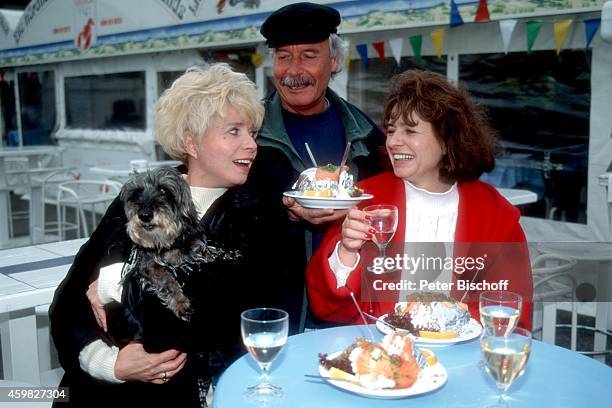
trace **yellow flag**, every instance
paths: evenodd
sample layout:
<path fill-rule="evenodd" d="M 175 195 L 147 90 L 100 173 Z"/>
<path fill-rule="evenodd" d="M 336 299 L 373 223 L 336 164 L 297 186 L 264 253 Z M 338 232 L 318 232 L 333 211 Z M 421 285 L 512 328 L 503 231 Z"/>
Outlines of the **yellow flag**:
<path fill-rule="evenodd" d="M 445 29 L 439 29 L 432 31 L 430 35 L 434 44 L 435 51 L 438 58 L 441 57 L 443 44 L 445 33 Z"/>
<path fill-rule="evenodd" d="M 558 56 L 561 49 L 567 38 L 573 20 L 569 19 L 562 20 L 555 20 L 554 25 L 554 31 L 556 47 L 556 52 Z"/>
<path fill-rule="evenodd" d="M 262 65 L 263 61 L 264 58 L 262 54 L 254 53 L 252 54 L 251 55 L 251 61 L 256 68 L 258 68 Z"/>

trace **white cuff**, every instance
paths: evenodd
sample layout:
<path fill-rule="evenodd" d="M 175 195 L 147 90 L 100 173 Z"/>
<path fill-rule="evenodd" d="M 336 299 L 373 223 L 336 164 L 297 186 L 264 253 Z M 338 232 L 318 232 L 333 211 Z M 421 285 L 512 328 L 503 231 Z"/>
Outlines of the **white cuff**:
<path fill-rule="evenodd" d="M 337 288 L 345 286 L 346 282 L 352 271 L 356 268 L 360 260 L 360 256 L 357 252 L 357 259 L 355 263 L 351 266 L 347 266 L 342 263 L 339 258 L 338 252 L 340 241 L 336 245 L 334 250 L 328 259 L 329 265 L 332 271 L 336 277 L 337 283 Z"/>
<path fill-rule="evenodd" d="M 79 361 L 81 369 L 96 379 L 102 380 L 113 383 L 122 383 L 126 381 L 116 379 L 114 369 L 119 350 L 118 347 L 113 346 L 109 346 L 101 340 L 96 340 L 83 348 L 79 354 Z"/>
<path fill-rule="evenodd" d="M 98 296 L 102 304 L 107 304 L 113 301 L 121 302 L 122 289 L 121 280 L 121 275 L 124 263 L 116 263 L 107 266 L 100 269 L 98 280 Z"/>

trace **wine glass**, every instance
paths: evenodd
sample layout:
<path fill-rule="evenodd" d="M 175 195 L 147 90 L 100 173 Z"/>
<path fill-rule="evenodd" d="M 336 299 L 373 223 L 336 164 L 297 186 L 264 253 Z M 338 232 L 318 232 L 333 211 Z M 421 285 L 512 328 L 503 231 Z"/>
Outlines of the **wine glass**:
<path fill-rule="evenodd" d="M 243 342 L 248 351 L 257 363 L 262 371 L 258 384 L 248 388 L 245 394 L 248 399 L 257 403 L 267 403 L 282 397 L 284 394 L 281 388 L 270 383 L 267 373 L 268 369 L 287 341 L 289 324 L 287 312 L 279 309 L 269 308 L 256 308 L 247 310 L 241 313 L 241 331 Z"/>
<path fill-rule="evenodd" d="M 383 260 L 386 256 L 386 247 L 393 237 L 396 231 L 398 222 L 398 208 L 393 205 L 388 205 L 373 205 L 363 208 L 364 212 L 371 217 L 368 223 L 375 231 L 373 234 L 373 240 L 379 250 L 379 257 Z"/>
<path fill-rule="evenodd" d="M 516 293 L 507 291 L 485 291 L 480 294 L 479 303 L 479 307 L 481 322 L 485 330 L 492 331 L 495 336 L 503 336 L 513 331 L 517 324 L 520 316 L 522 305 L 522 296 Z"/>
<path fill-rule="evenodd" d="M 506 334 L 502 336 L 498 336 L 492 331 L 483 331 L 481 338 L 481 349 L 483 357 L 485 369 L 495 380 L 500 393 L 496 406 L 501 407 L 507 406 L 505 398 L 506 392 L 515 379 L 522 375 L 528 360 L 530 352 L 532 335 L 530 331 L 520 328 L 511 329 L 508 325 L 502 332 Z"/>

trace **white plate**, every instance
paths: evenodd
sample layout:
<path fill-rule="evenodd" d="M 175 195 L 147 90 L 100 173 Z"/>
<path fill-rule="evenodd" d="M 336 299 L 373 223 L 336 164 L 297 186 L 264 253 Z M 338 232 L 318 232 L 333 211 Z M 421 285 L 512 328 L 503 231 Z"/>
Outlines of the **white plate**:
<path fill-rule="evenodd" d="M 446 370 L 439 361 L 435 365 L 427 367 L 419 372 L 417 380 L 411 387 L 400 389 L 369 389 L 354 383 L 340 380 L 330 380 L 328 371 L 321 365 L 319 365 L 319 374 L 323 377 L 330 383 L 338 388 L 358 394 L 366 397 L 386 399 L 398 399 L 427 393 L 436 390 L 446 383 L 448 378 Z M 337 352 L 327 356 L 331 359 L 334 358 L 343 352 Z"/>
<path fill-rule="evenodd" d="M 370 194 L 364 194 L 358 197 L 344 198 L 318 197 L 311 197 L 303 196 L 301 193 L 294 191 L 283 192 L 284 196 L 296 199 L 299 204 L 303 207 L 308 208 L 327 209 L 325 208 L 338 209 L 346 209 L 354 206 L 363 201 L 373 198 L 374 196 Z"/>
<path fill-rule="evenodd" d="M 414 341 L 421 344 L 436 345 L 449 345 L 474 339 L 480 336 L 482 332 L 482 327 L 478 321 L 472 318 L 457 337 L 450 339 L 434 339 L 421 337 L 412 335 Z M 387 334 L 394 332 L 390 327 L 379 321 L 376 321 L 376 326 L 382 333 Z M 409 332 L 406 330 L 398 329 L 398 332 Z M 379 318 L 384 320 L 387 314 L 383 315 Z"/>

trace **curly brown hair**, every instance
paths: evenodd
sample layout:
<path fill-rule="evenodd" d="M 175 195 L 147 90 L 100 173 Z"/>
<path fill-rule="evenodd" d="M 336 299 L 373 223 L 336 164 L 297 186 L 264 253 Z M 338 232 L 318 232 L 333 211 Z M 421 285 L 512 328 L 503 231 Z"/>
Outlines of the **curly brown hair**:
<path fill-rule="evenodd" d="M 408 126 L 416 126 L 414 114 L 431 124 L 440 143 L 446 147 L 446 153 L 442 158 L 440 165 L 440 178 L 446 182 L 464 182 L 478 179 L 485 172 L 490 172 L 495 167 L 495 156 L 497 152 L 497 132 L 490 126 L 486 109 L 472 100 L 466 88 L 462 85 L 455 87 L 444 76 L 434 72 L 418 70 L 408 70 L 393 77 L 390 82 L 390 89 L 384 105 L 384 129 L 401 117 Z"/>

